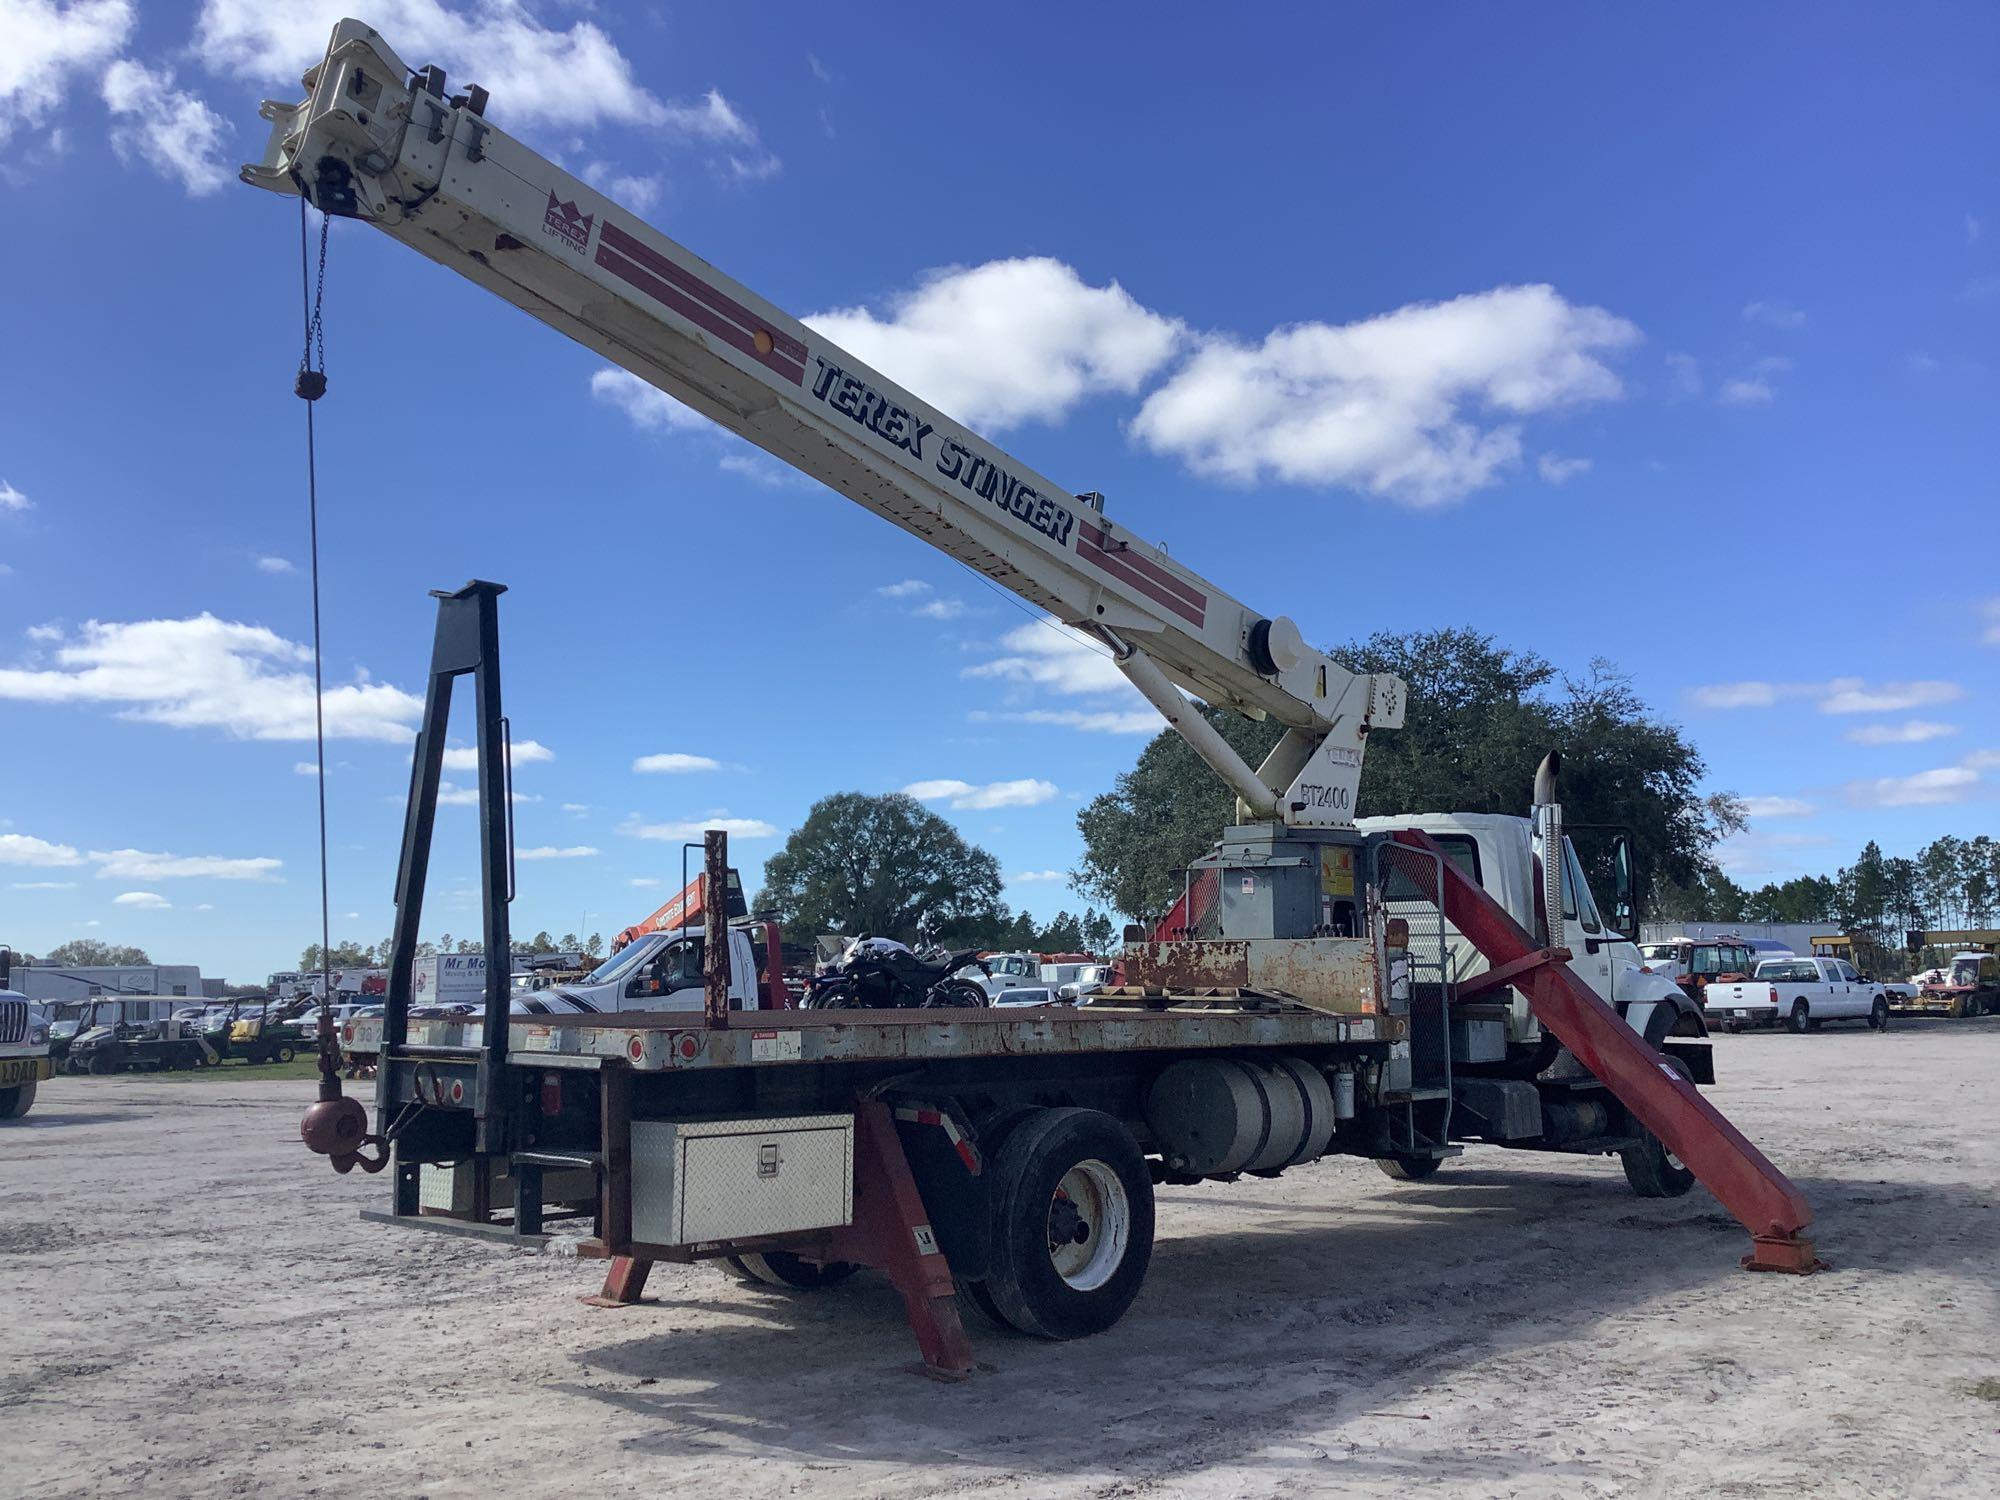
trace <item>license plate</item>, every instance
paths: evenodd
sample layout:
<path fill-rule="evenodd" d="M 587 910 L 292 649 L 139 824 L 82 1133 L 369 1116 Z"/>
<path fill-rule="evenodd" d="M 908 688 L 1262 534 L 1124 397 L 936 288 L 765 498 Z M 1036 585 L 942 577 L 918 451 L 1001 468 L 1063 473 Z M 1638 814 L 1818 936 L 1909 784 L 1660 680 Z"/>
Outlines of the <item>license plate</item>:
<path fill-rule="evenodd" d="M 1733 1019 L 1748 1019 L 1749 1013 L 1745 1010 L 1736 1010 L 1731 1013 Z"/>
<path fill-rule="evenodd" d="M 45 1056 L 20 1058 L 0 1059 L 0 1087 L 7 1087 L 26 1082 L 38 1081 L 51 1076 L 53 1067 Z"/>

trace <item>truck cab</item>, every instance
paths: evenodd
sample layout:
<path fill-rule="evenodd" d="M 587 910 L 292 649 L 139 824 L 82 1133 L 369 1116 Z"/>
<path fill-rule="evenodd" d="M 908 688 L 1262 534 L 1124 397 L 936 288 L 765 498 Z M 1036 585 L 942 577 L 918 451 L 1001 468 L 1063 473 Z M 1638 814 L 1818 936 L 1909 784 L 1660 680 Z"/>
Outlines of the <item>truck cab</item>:
<path fill-rule="evenodd" d="M 1050 988 L 1041 976 L 1041 964 L 1037 955 L 1025 952 L 1002 952 L 988 955 L 984 960 L 984 968 L 972 964 L 959 971 L 957 977 L 967 979 L 985 991 L 990 1000 L 997 1003 L 1010 991 L 1022 989 L 1038 989 Z"/>
<path fill-rule="evenodd" d="M 1564 864 L 1562 930 L 1549 933 L 1549 943 L 1570 950 L 1569 969 L 1651 1042 L 1669 1035 L 1697 1038 L 1706 1034 L 1700 1010 L 1668 975 L 1653 971 L 1643 959 L 1636 941 L 1636 894 L 1629 852 L 1621 842 L 1614 851 L 1615 882 L 1609 916 L 1594 896 L 1571 838 L 1562 838 Z M 1541 931 L 1539 838 L 1528 818 L 1501 814 L 1451 813 L 1364 818 L 1355 825 L 1366 833 L 1412 828 L 1430 835 L 1453 861 L 1530 933 Z M 1510 1048 L 1539 1047 L 1543 1033 L 1519 988 L 1508 988 L 1508 1030 Z M 1466 939 L 1447 927 L 1447 941 L 1458 982 L 1471 978 L 1489 966 Z"/>
<path fill-rule="evenodd" d="M 35 1099 L 39 1083 L 52 1075 L 48 1021 L 24 994 L 10 988 L 12 953 L 0 948 L 0 1122 L 27 1115 Z"/>
<path fill-rule="evenodd" d="M 577 982 L 557 986 L 551 992 L 586 1009 L 607 1013 L 642 1011 L 702 1011 L 704 1002 L 703 969 L 707 938 L 704 928 L 679 927 L 647 933 L 633 940 Z M 771 962 L 768 946 L 753 942 L 754 930 L 766 924 L 730 926 L 729 988 L 731 1009 L 749 1010 L 782 1007 L 783 977 Z"/>

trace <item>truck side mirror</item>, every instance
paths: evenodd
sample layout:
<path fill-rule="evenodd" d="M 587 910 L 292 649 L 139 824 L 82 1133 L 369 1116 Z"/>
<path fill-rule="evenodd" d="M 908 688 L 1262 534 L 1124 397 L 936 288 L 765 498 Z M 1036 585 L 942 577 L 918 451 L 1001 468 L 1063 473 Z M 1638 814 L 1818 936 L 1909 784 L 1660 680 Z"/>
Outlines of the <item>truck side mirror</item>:
<path fill-rule="evenodd" d="M 1635 941 L 1638 937 L 1636 865 L 1631 833 L 1620 831 L 1613 836 L 1612 855 L 1614 874 L 1610 926 L 1624 938 Z"/>

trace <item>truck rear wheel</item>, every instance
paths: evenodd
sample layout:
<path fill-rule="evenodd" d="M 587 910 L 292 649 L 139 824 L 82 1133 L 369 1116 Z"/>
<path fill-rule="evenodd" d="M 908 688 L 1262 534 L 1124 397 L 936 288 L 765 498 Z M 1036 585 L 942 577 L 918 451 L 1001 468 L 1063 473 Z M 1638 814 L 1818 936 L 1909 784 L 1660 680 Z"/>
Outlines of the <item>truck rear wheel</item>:
<path fill-rule="evenodd" d="M 1049 1107 L 1032 1114 L 1010 1133 L 993 1163 L 992 1242 L 983 1300 L 1010 1326 L 1032 1336 L 1064 1341 L 1100 1332 L 1116 1323 L 1136 1298 L 1150 1261 L 1154 1227 L 1152 1180 L 1136 1141 L 1118 1120 L 1097 1110 Z"/>
<path fill-rule="evenodd" d="M 17 1119 L 26 1115 L 32 1106 L 38 1089 L 38 1081 L 32 1080 L 6 1089 L 0 1089 L 0 1119 Z"/>
<path fill-rule="evenodd" d="M 1808 1002 L 1801 998 L 1794 1001 L 1786 1021 L 1787 1029 L 1796 1034 L 1803 1034 L 1811 1030 L 1813 1025 L 1810 1015 L 1810 1008 Z"/>

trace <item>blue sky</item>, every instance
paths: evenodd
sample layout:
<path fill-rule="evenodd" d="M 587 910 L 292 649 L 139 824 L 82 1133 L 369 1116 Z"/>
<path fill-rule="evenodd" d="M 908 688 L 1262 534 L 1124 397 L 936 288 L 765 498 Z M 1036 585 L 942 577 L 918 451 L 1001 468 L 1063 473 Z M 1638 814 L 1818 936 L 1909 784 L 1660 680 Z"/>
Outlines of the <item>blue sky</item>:
<path fill-rule="evenodd" d="M 2000 782 L 2000 578 L 1993 565 L 2000 312 L 1999 15 L 1989 6 L 1690 8 L 1653 15 L 1591 7 L 1307 8 L 1220 30 L 1199 14 L 1072 7 L 1057 28 L 951 8 L 652 7 L 349 1 L 401 51 L 492 89 L 491 119 L 615 193 L 669 234 L 865 356 L 1263 611 L 1294 615 L 1310 640 L 1468 623 L 1574 670 L 1608 656 L 1761 815 L 1725 861 L 1745 881 L 1834 866 L 1872 836 L 1895 854 L 1945 832 L 1992 831 Z M 616 931 L 677 883 L 681 831 L 731 818 L 747 877 L 820 794 L 914 786 L 1003 862 L 1010 901 L 1044 915 L 1080 903 L 1058 878 L 1078 857 L 1074 816 L 1144 745 L 1136 702 L 1003 595 L 851 504 L 604 378 L 595 357 L 362 225 L 334 228 L 320 425 L 336 938 L 386 935 L 411 715 L 434 619 L 428 588 L 502 580 L 507 697 L 517 735 L 548 752 L 517 771 L 521 888 L 516 927 Z M 301 405 L 290 394 L 299 319 L 294 206 L 234 183 L 264 141 L 257 100 L 290 97 L 342 7 L 0 0 L 0 793 L 0 939 L 31 950 L 94 935 L 241 979 L 291 965 L 318 925 L 310 751 Z M 473 931 L 470 814 L 447 807 L 426 934 Z"/>

